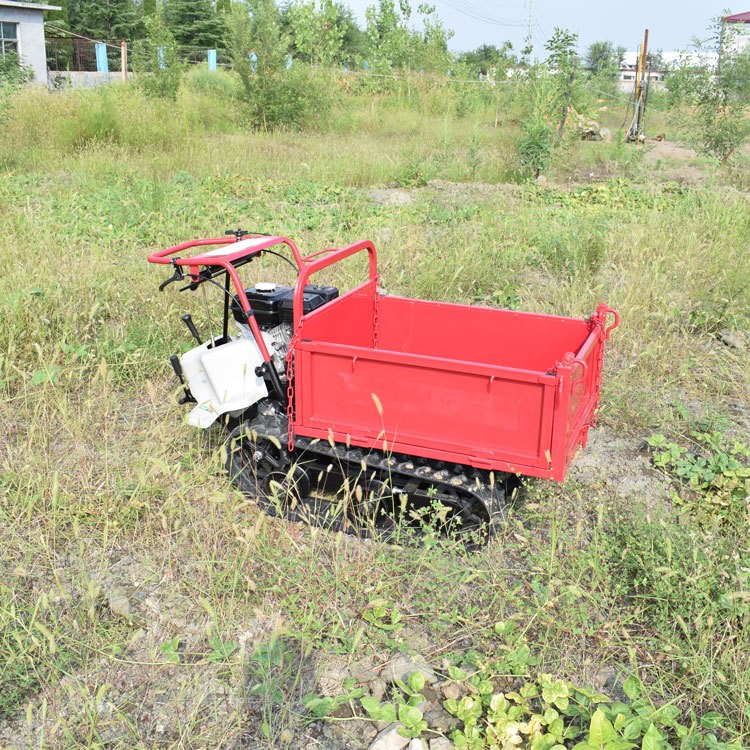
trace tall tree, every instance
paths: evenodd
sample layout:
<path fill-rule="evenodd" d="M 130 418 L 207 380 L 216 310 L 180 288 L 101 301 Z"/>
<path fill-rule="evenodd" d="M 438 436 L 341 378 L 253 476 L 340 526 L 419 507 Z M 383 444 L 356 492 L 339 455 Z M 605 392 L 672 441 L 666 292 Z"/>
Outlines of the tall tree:
<path fill-rule="evenodd" d="M 359 26 L 352 10 L 342 2 L 338 2 L 335 4 L 338 14 L 337 24 L 343 29 L 343 62 L 350 64 L 354 64 L 363 60 L 367 52 L 367 47 L 368 41 L 366 33 Z"/>
<path fill-rule="evenodd" d="M 332 0 L 296 0 L 287 8 L 286 15 L 296 51 L 313 64 L 320 64 L 330 66 L 342 60 L 344 34 L 346 29 L 339 24 L 340 18 L 338 9 Z"/>
<path fill-rule="evenodd" d="M 392 68 L 404 68 L 408 66 L 410 34 L 407 23 L 412 11 L 407 0 L 401 0 L 399 9 L 393 0 L 379 0 L 378 6 L 369 6 L 366 10 L 366 32 L 369 43 L 369 54 L 376 69 L 388 70 Z"/>
<path fill-rule="evenodd" d="M 552 72 L 554 83 L 554 105 L 560 107 L 560 118 L 556 137 L 561 138 L 565 127 L 569 108 L 573 103 L 573 99 L 576 88 L 576 83 L 578 60 L 576 49 L 578 35 L 566 29 L 556 27 L 551 38 L 544 45 L 549 54 L 547 63 Z"/>
<path fill-rule="evenodd" d="M 436 11 L 435 6 L 427 3 L 420 3 L 418 10 L 423 30 L 412 32 L 412 57 L 411 62 L 414 67 L 425 70 L 434 70 L 445 73 L 451 58 L 448 48 L 448 41 L 453 36 L 453 32 L 445 28 Z"/>
<path fill-rule="evenodd" d="M 366 11 L 366 33 L 369 43 L 369 54 L 376 67 L 387 70 L 392 68 L 431 69 L 441 70 L 446 67 L 449 59 L 448 42 L 452 35 L 452 31 L 446 30 L 436 12 L 435 6 L 421 2 L 417 9 L 421 29 L 411 29 L 412 10 L 409 0 L 399 0 L 398 5 L 392 0 L 379 0 L 378 6 L 369 6 Z"/>
<path fill-rule="evenodd" d="M 164 0 L 164 13 L 166 24 L 172 34 L 179 45 L 209 48 L 218 46 L 222 37 L 223 27 L 221 20 L 210 0 Z"/>
<path fill-rule="evenodd" d="M 617 47 L 610 41 L 598 41 L 591 44 L 587 51 L 585 59 L 585 66 L 593 75 L 605 78 L 615 78 L 619 71 L 625 51 L 623 47 Z"/>
<path fill-rule="evenodd" d="M 666 80 L 674 117 L 684 125 L 690 138 L 703 153 L 713 156 L 724 165 L 750 137 L 750 49 L 738 47 L 734 24 L 726 24 L 721 17 L 714 20 L 711 36 L 707 40 L 697 42 L 693 51 L 684 53 L 680 65 Z"/>
<path fill-rule="evenodd" d="M 68 10 L 71 29 L 77 33 L 96 39 L 114 40 L 119 39 L 132 39 L 142 34 L 142 26 L 140 17 L 133 0 L 78 0 L 78 2 L 69 4 Z"/>
<path fill-rule="evenodd" d="M 481 45 L 475 49 L 458 54 L 457 62 L 466 66 L 468 74 L 474 77 L 478 75 L 488 75 L 506 70 L 516 62 L 512 52 L 512 46 L 511 42 L 505 42 L 500 49 L 495 45 Z"/>

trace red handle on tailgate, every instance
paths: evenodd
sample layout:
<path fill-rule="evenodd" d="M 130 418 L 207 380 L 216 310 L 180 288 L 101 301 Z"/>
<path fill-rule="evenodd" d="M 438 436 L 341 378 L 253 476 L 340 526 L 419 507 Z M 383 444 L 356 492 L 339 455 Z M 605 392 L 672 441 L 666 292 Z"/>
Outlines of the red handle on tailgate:
<path fill-rule="evenodd" d="M 611 308 L 605 304 L 600 304 L 597 308 L 596 315 L 602 320 L 602 324 L 605 324 L 607 318 L 610 314 L 614 316 L 614 322 L 609 326 L 604 328 L 604 339 L 607 340 L 610 338 L 611 332 L 619 326 L 620 322 L 620 317 L 618 311 Z"/>

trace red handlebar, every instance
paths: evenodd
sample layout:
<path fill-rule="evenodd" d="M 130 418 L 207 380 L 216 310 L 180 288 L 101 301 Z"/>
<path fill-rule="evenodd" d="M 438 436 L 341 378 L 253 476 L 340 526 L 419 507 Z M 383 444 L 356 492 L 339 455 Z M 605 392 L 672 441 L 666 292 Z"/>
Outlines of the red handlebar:
<path fill-rule="evenodd" d="M 195 268 L 201 265 L 226 267 L 233 261 L 262 251 L 278 244 L 288 245 L 299 268 L 303 266 L 304 261 L 296 245 L 291 239 L 281 236 L 251 235 L 232 242 L 228 237 L 195 239 L 148 254 L 148 261 L 157 264 L 171 264 Z M 194 247 L 209 246 L 214 245 L 223 246 L 214 250 L 201 254 L 185 258 L 172 258 L 168 257 Z"/>

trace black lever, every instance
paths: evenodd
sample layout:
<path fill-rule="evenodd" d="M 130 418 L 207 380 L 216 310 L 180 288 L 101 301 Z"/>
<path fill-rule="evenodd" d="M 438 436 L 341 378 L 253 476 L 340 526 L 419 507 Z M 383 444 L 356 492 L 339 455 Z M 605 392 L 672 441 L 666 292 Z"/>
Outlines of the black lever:
<path fill-rule="evenodd" d="M 229 229 L 225 230 L 225 235 L 235 235 L 236 241 L 240 241 L 243 237 L 249 235 L 251 232 L 238 228 L 235 230 Z"/>
<path fill-rule="evenodd" d="M 170 362 L 173 369 L 176 375 L 180 382 L 184 386 L 185 384 L 184 375 L 178 355 L 174 354 L 170 356 Z"/>
<path fill-rule="evenodd" d="M 171 263 L 174 270 L 173 275 L 169 278 L 159 285 L 159 292 L 163 291 L 170 283 L 177 281 L 181 281 L 185 278 L 182 269 L 172 259 Z"/>
<path fill-rule="evenodd" d="M 199 345 L 203 343 L 201 339 L 199 334 L 190 314 L 186 312 L 181 318 L 187 327 L 192 336 L 194 337 Z"/>
<path fill-rule="evenodd" d="M 177 402 L 181 404 L 197 401 L 192 395 L 187 386 L 181 364 L 179 358 L 176 354 L 170 355 L 170 362 L 173 369 L 183 388 L 184 394 Z"/>
<path fill-rule="evenodd" d="M 239 228 L 235 230 L 229 229 L 225 230 L 225 235 L 235 235 L 236 241 L 240 241 L 244 236 L 251 235 L 260 237 L 264 237 L 273 236 L 269 234 L 253 231 L 248 231 Z"/>

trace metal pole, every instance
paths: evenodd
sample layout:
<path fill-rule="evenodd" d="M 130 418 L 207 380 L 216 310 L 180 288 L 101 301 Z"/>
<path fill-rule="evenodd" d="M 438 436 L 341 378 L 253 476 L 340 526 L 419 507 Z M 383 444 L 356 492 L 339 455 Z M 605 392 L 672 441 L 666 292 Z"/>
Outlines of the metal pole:
<path fill-rule="evenodd" d="M 642 85 L 643 87 L 643 79 L 644 75 L 648 75 L 647 66 L 648 35 L 650 35 L 647 28 L 644 33 L 644 41 L 641 50 L 641 58 L 639 62 L 640 76 L 640 85 L 638 93 L 638 106 L 637 129 L 637 135 L 642 134 L 642 122 L 644 107 Z"/>

